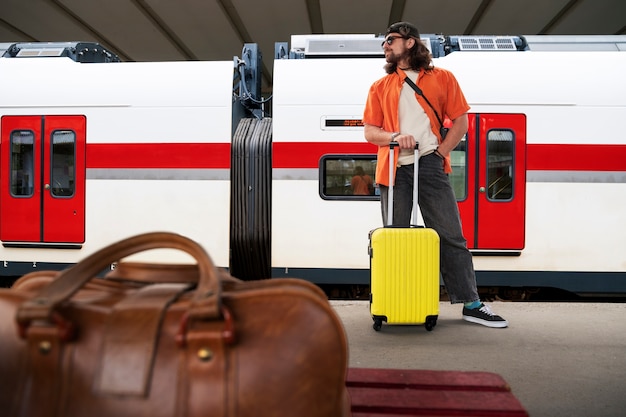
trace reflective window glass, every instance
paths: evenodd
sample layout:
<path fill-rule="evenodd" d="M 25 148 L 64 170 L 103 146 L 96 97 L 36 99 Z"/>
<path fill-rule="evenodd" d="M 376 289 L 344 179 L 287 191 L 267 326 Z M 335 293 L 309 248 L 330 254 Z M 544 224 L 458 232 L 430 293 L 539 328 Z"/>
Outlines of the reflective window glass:
<path fill-rule="evenodd" d="M 450 182 L 455 194 L 457 201 L 461 201 L 467 199 L 467 136 L 465 135 L 460 142 L 450 154 L 452 169 L 453 170 L 449 177 Z"/>
<path fill-rule="evenodd" d="M 34 191 L 34 132 L 30 131 L 13 131 L 10 138 L 11 142 L 10 188 L 12 196 L 21 197 L 29 197 L 33 195 Z"/>
<path fill-rule="evenodd" d="M 376 155 L 327 155 L 321 158 L 320 167 L 320 194 L 322 198 L 329 199 L 378 199 L 379 192 L 375 183 Z"/>
<path fill-rule="evenodd" d="M 498 201 L 511 199 L 513 195 L 513 166 L 514 136 L 512 131 L 508 130 L 490 130 L 487 136 L 487 180 L 488 188 L 487 193 L 488 199 Z"/>
<path fill-rule="evenodd" d="M 75 158 L 76 138 L 74 132 L 66 130 L 60 130 L 52 132 L 51 165 L 51 194 L 56 197 L 68 197 L 74 195 L 75 189 Z"/>

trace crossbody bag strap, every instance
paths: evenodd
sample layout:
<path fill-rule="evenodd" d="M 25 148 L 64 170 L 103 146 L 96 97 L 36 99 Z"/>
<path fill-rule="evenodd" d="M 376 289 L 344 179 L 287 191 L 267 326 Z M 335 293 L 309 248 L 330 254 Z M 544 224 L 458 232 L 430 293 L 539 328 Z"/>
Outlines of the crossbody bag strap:
<path fill-rule="evenodd" d="M 432 105 L 419 87 L 407 76 L 406 76 L 404 80 L 417 94 L 423 97 L 426 102 L 431 108 L 435 114 L 436 117 L 441 127 L 443 127 L 444 126 L 442 121 L 434 107 Z"/>

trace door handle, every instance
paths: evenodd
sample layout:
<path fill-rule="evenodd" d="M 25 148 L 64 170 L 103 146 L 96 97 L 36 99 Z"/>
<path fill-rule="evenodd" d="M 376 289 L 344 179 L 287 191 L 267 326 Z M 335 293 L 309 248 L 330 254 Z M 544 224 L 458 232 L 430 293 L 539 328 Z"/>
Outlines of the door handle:
<path fill-rule="evenodd" d="M 479 192 L 481 193 L 485 193 L 486 190 L 484 186 L 480 187 L 479 188 Z"/>
<path fill-rule="evenodd" d="M 45 184 L 44 187 L 45 190 L 50 190 L 51 187 L 50 184 Z"/>

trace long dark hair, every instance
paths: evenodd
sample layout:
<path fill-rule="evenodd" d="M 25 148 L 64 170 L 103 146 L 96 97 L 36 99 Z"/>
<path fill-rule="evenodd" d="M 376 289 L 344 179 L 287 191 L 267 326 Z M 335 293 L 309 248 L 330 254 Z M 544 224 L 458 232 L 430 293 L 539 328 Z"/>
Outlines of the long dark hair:
<path fill-rule="evenodd" d="M 405 39 L 414 38 L 416 41 L 412 48 L 408 50 L 408 59 L 409 67 L 414 70 L 424 69 L 427 70 L 432 68 L 432 56 L 429 50 L 421 40 L 415 26 L 405 22 L 400 22 L 393 25 L 388 29 L 387 34 L 393 33 L 397 33 Z M 390 74 L 396 72 L 397 67 L 397 63 L 387 63 L 384 68 L 387 73 Z"/>

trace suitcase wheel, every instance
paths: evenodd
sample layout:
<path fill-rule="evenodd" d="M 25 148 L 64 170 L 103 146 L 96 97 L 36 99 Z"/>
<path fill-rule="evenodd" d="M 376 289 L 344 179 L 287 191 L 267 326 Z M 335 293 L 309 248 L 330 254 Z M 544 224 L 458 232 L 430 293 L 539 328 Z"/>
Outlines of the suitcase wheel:
<path fill-rule="evenodd" d="M 382 319 L 378 318 L 374 318 L 373 328 L 375 331 L 379 331 L 381 329 L 382 325 Z"/>
<path fill-rule="evenodd" d="M 435 326 L 436 326 L 437 322 L 437 317 L 436 317 L 428 316 L 425 323 L 425 327 L 427 331 L 432 331 Z"/>

